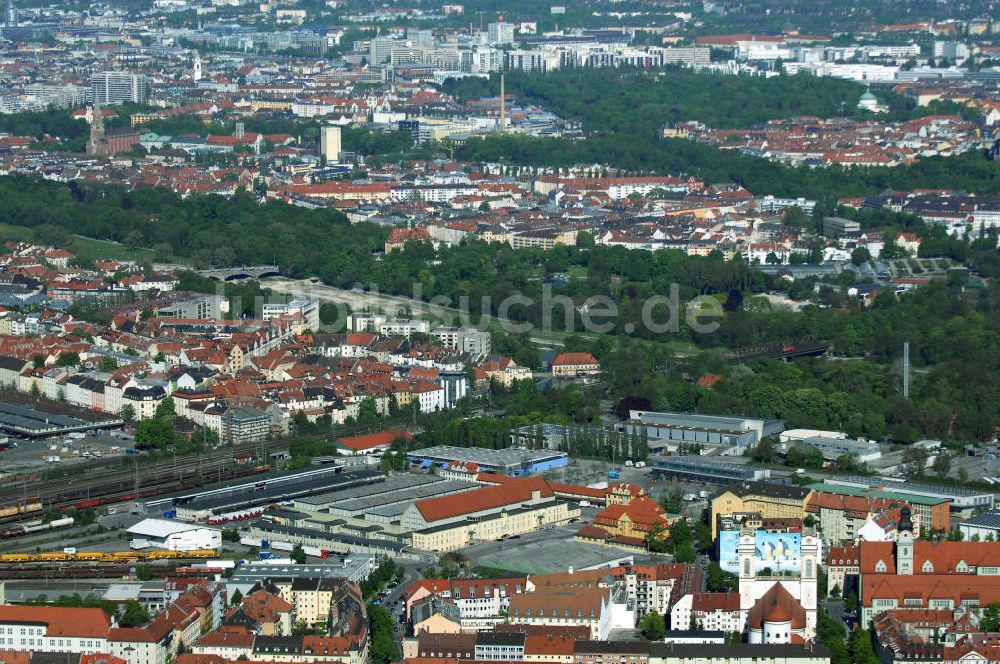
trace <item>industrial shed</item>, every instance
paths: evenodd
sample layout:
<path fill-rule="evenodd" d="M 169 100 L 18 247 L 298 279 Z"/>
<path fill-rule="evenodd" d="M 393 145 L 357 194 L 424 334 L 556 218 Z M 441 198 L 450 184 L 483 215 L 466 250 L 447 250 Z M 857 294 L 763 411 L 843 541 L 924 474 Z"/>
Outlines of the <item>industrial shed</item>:
<path fill-rule="evenodd" d="M 158 519 L 146 519 L 131 527 L 126 531 L 133 537 L 133 542 L 137 540 L 145 540 L 152 546 L 173 551 L 187 551 L 199 549 L 218 549 L 222 546 L 221 530 L 196 524 L 190 524 L 178 521 Z"/>

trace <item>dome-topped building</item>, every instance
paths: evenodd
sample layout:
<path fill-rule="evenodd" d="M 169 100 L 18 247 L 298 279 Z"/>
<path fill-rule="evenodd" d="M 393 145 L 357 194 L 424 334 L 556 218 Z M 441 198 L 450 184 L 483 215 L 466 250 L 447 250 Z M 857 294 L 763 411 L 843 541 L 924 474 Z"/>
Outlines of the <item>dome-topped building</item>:
<path fill-rule="evenodd" d="M 747 621 L 748 641 L 754 644 L 776 644 L 803 643 L 806 637 L 807 615 L 805 608 L 780 582 L 770 588 L 754 605 L 749 612 Z"/>
<path fill-rule="evenodd" d="M 857 109 L 860 111 L 875 112 L 879 112 L 881 109 L 877 98 L 871 91 L 869 87 L 861 96 L 857 105 Z"/>

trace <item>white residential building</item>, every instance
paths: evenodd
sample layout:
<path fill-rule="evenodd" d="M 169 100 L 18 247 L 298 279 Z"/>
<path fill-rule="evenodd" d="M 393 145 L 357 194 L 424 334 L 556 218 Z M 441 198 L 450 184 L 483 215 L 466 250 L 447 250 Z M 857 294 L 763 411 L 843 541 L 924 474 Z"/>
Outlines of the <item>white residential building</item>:
<path fill-rule="evenodd" d="M 58 653 L 77 653 L 90 654 L 107 652 L 107 637 L 112 624 L 103 610 L 95 608 L 77 608 L 45 606 L 2 605 L 0 609 L 0 650 Z"/>

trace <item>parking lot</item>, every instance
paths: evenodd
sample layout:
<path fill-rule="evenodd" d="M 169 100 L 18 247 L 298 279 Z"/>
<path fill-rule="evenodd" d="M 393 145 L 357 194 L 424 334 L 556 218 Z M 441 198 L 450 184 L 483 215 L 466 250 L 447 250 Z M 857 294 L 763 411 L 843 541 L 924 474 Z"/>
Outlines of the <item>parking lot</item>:
<path fill-rule="evenodd" d="M 58 552 L 67 547 L 75 548 L 79 551 L 97 551 L 108 552 L 128 550 L 131 539 L 127 529 L 148 517 L 143 514 L 135 514 L 130 511 L 129 504 L 118 504 L 116 508 L 116 513 L 112 515 L 101 514 L 92 524 L 55 529 L 4 540 L 0 548 L 3 553 L 26 552 Z M 255 554 L 255 548 L 232 542 L 223 542 L 222 557 L 231 558 L 245 558 Z"/>
<path fill-rule="evenodd" d="M 624 550 L 574 541 L 572 531 L 527 534 L 516 540 L 501 544 L 485 543 L 464 551 L 475 563 L 487 567 L 498 568 L 521 574 L 535 574 L 567 571 L 570 566 L 579 569 L 604 565 L 634 554 Z"/>
<path fill-rule="evenodd" d="M 134 446 L 134 437 L 124 432 L 103 432 L 98 434 L 79 437 L 60 437 L 48 440 L 31 440 L 13 436 L 9 437 L 10 444 L 17 447 L 9 447 L 0 453 L 0 473 L 13 473 L 60 465 L 77 465 L 91 463 L 104 459 L 124 456 L 126 449 Z"/>

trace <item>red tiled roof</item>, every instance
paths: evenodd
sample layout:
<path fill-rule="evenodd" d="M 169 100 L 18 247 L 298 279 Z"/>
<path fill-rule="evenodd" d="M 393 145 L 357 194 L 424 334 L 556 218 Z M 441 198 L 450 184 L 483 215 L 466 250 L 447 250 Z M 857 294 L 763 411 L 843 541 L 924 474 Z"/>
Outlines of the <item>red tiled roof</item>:
<path fill-rule="evenodd" d="M 602 601 L 607 598 L 609 590 L 601 587 L 565 586 L 543 586 L 530 593 L 515 594 L 511 599 L 508 614 L 516 619 L 523 617 L 532 617 L 554 622 L 562 618 L 582 618 L 596 621 L 600 618 Z"/>
<path fill-rule="evenodd" d="M 4 664 L 30 664 L 32 653 L 27 651 L 16 651 L 0 650 L 0 661 Z"/>
<path fill-rule="evenodd" d="M 624 516 L 642 531 L 651 530 L 655 525 L 666 525 L 666 511 L 648 496 L 639 496 L 626 505 L 610 504 L 595 516 L 594 523 L 599 526 L 605 525 L 614 527 Z"/>
<path fill-rule="evenodd" d="M 402 429 L 396 429 L 387 431 L 358 436 L 337 439 L 338 443 L 343 446 L 356 451 L 367 450 L 390 445 L 395 440 L 399 438 L 409 441 L 413 438 L 412 434 Z"/>
<path fill-rule="evenodd" d="M 924 562 L 929 562 L 933 568 L 932 575 L 945 575 L 954 573 L 958 563 L 964 561 L 968 566 L 985 567 L 1000 567 L 1000 546 L 992 542 L 961 542 L 916 540 L 913 546 L 913 575 L 928 574 L 923 571 Z M 863 575 L 875 573 L 875 567 L 880 559 L 886 566 L 886 573 L 895 575 L 895 544 L 891 542 L 862 542 L 861 547 L 861 571 Z"/>
<path fill-rule="evenodd" d="M 1000 601 L 1000 577 L 996 576 L 978 575 L 918 574 L 919 567 L 915 565 L 915 575 L 898 576 L 894 574 L 862 574 L 862 584 L 861 593 L 865 606 L 872 606 L 875 599 L 896 599 L 901 606 L 905 598 L 918 599 L 926 607 L 930 599 L 951 599 L 956 607 L 961 605 L 963 600 L 978 599 L 979 606 L 986 606 L 994 602 Z"/>
<path fill-rule="evenodd" d="M 453 496 L 444 496 L 416 501 L 415 506 L 428 523 L 511 505 L 530 500 L 536 491 L 541 498 L 551 498 L 555 494 L 544 478 L 520 478 L 506 484 L 488 487 L 463 493 L 459 501 Z"/>
<path fill-rule="evenodd" d="M 219 647 L 242 648 L 252 648 L 254 643 L 255 638 L 253 634 L 245 631 L 241 633 L 229 629 L 205 633 L 194 645 L 201 647 Z"/>
<path fill-rule="evenodd" d="M 764 622 L 790 622 L 792 630 L 800 630 L 806 627 L 806 615 L 804 607 L 789 592 L 781 583 L 776 583 L 758 600 L 750 610 L 748 618 L 748 627 L 754 629 L 762 629 Z"/>
<path fill-rule="evenodd" d="M 740 600 L 739 593 L 733 592 L 728 593 L 694 593 L 692 599 L 692 611 L 697 611 L 710 612 L 719 611 L 728 612 L 740 610 Z"/>
<path fill-rule="evenodd" d="M 19 623 L 32 623 L 47 625 L 46 636 L 51 637 L 106 638 L 111 627 L 111 622 L 108 616 L 103 610 L 96 608 L 75 608 L 48 606 L 19 606 L 5 605 L 0 607 L 0 623 L 14 624 Z"/>
<path fill-rule="evenodd" d="M 860 562 L 860 548 L 855 545 L 850 546 L 833 546 L 829 548 L 827 556 L 827 564 L 831 566 L 858 566 Z"/>
<path fill-rule="evenodd" d="M 568 353 L 562 353 L 556 356 L 552 361 L 552 366 L 567 366 L 588 365 L 597 365 L 598 363 L 596 359 L 592 354 L 583 352 L 572 352 Z"/>

